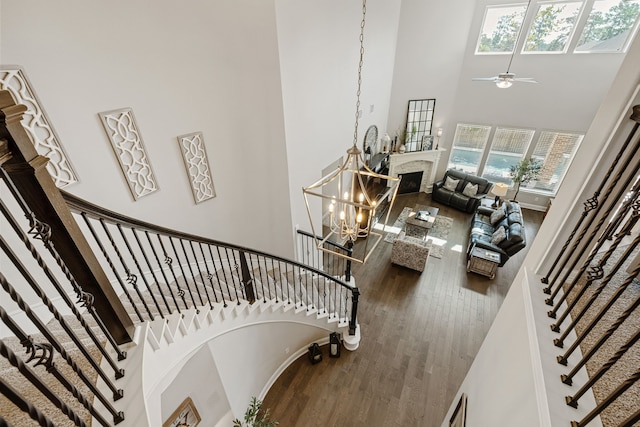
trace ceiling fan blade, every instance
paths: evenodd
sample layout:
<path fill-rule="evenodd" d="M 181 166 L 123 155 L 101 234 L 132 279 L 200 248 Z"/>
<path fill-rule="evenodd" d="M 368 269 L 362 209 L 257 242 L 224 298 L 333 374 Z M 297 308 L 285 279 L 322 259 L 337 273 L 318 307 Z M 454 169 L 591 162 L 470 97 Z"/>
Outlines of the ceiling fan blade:
<path fill-rule="evenodd" d="M 492 77 L 482 78 L 472 78 L 472 81 L 495 81 L 499 78 L 496 76 Z"/>
<path fill-rule="evenodd" d="M 526 83 L 539 83 L 533 78 L 515 78 L 514 81 Z"/>

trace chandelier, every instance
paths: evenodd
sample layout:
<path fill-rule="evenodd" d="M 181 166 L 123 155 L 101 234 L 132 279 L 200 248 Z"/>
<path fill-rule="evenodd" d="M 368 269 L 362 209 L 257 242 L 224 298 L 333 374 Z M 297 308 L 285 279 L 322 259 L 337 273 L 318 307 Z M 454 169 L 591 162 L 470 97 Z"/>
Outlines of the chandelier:
<path fill-rule="evenodd" d="M 397 193 L 399 178 L 380 174 L 370 169 L 362 157 L 362 151 L 357 147 L 358 139 L 358 127 L 360 107 L 361 79 L 364 51 L 364 33 L 366 10 L 366 0 L 363 0 L 360 39 L 360 52 L 358 70 L 355 122 L 352 147 L 347 150 L 347 158 L 341 166 L 307 187 L 303 187 L 303 194 L 313 234 L 319 250 L 332 253 L 354 261 L 364 263 L 383 237 L 389 216 Z M 351 255 L 335 252 L 324 243 L 328 241 L 345 245 L 351 248 L 358 242 Z M 315 200 L 322 208 L 322 222 L 314 224 L 310 200 Z"/>

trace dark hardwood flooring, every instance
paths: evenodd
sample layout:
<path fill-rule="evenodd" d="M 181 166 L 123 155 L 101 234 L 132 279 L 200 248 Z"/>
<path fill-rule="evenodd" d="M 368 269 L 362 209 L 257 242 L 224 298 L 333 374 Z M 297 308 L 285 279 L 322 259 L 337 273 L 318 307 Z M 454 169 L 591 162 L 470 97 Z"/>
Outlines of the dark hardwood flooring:
<path fill-rule="evenodd" d="M 422 193 L 399 195 L 390 217 L 391 225 L 403 207 L 420 203 L 440 207 L 439 214 L 454 218 L 443 259 L 429 257 L 425 271 L 421 274 L 389 263 L 392 244 L 382 242 L 366 264 L 354 266 L 354 276 L 362 294 L 358 313 L 362 336 L 359 349 L 353 352 L 342 350 L 341 358 L 329 358 L 327 346 L 323 347 L 324 360 L 312 366 L 305 355 L 294 362 L 277 380 L 264 399 L 263 407 L 271 410 L 271 418 L 279 421 L 281 426 L 440 426 L 525 256 L 527 247 L 500 268 L 494 280 L 466 271 L 466 250 L 468 239 L 470 215 L 431 201 L 430 195 Z M 527 241 L 531 243 L 543 219 L 543 212 L 524 210 Z"/>

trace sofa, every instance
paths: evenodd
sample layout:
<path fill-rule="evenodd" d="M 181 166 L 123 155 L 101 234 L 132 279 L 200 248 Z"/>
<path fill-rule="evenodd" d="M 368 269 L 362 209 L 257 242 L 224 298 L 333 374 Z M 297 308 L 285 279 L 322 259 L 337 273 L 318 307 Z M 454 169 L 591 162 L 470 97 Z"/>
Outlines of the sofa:
<path fill-rule="evenodd" d="M 424 271 L 431 247 L 431 242 L 417 237 L 407 236 L 403 230 L 393 242 L 391 257 L 391 261 L 393 264 L 409 268 L 420 272 Z"/>
<path fill-rule="evenodd" d="M 459 170 L 449 169 L 441 180 L 434 183 L 432 190 L 432 200 L 439 202 L 465 212 L 471 213 L 475 212 L 482 200 L 491 189 L 493 184 L 484 178 L 469 174 Z"/>
<path fill-rule="evenodd" d="M 520 205 L 516 202 L 505 201 L 501 206 L 496 209 L 480 206 L 472 217 L 469 243 L 467 253 L 468 258 L 474 246 L 491 250 L 499 253 L 501 258 L 499 266 L 503 266 L 509 258 L 521 250 L 526 246 L 525 229 Z"/>

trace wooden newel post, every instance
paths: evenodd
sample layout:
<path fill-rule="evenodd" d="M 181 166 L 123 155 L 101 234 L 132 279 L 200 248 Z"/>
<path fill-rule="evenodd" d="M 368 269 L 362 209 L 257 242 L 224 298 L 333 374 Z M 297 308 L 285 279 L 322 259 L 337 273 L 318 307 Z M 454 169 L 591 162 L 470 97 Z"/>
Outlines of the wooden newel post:
<path fill-rule="evenodd" d="M 47 158 L 38 154 L 22 124 L 23 113 L 28 109 L 23 105 L 17 105 L 9 91 L 0 91 L 0 139 L 7 141 L 10 157 L 1 165 L 14 184 L 27 206 L 39 221 L 48 224 L 51 230 L 51 242 L 80 287 L 94 296 L 94 308 L 118 344 L 131 341 L 134 329 L 133 323 L 121 302 L 71 213 L 65 201 L 46 168 Z"/>

